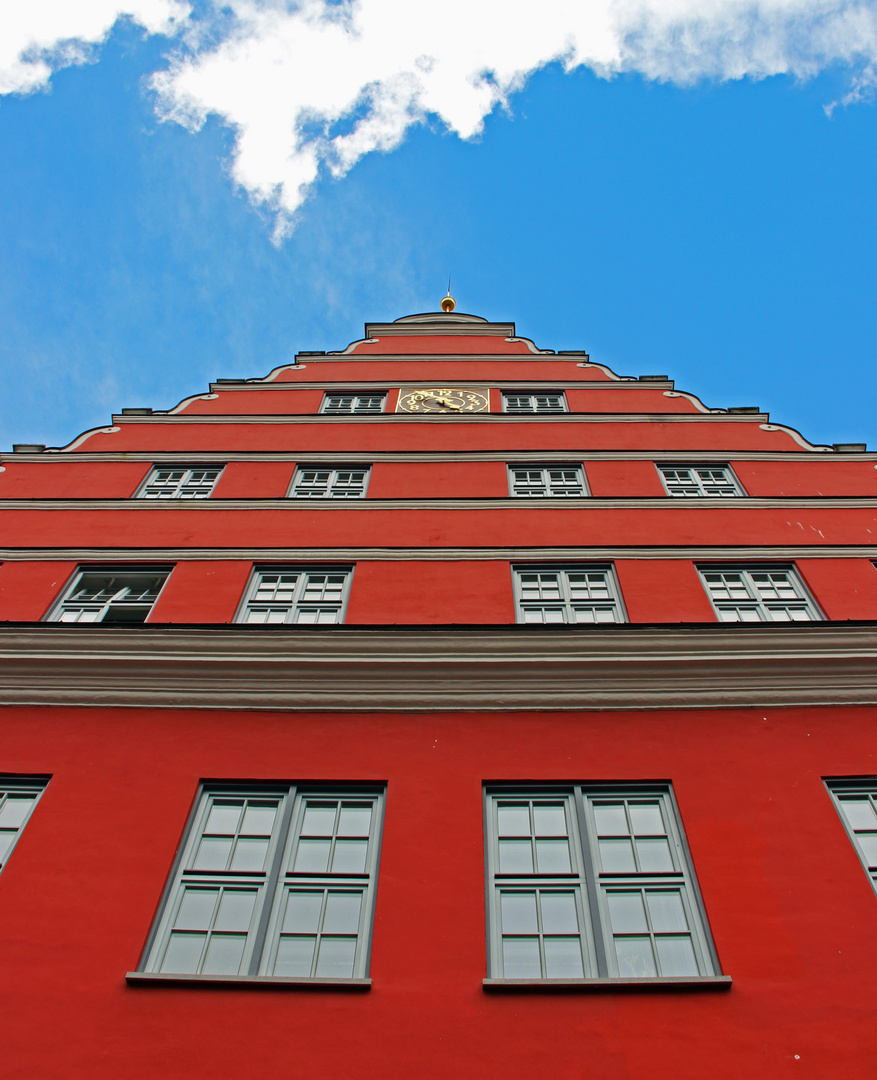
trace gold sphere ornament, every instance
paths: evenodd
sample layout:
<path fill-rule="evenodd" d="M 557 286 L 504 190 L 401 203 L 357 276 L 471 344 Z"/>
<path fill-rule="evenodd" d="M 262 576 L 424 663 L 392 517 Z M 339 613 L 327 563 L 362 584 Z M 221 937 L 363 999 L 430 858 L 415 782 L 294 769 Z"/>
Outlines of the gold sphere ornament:
<path fill-rule="evenodd" d="M 455 309 L 456 303 L 455 299 L 448 293 L 441 301 L 441 308 L 444 313 L 451 313 Z"/>

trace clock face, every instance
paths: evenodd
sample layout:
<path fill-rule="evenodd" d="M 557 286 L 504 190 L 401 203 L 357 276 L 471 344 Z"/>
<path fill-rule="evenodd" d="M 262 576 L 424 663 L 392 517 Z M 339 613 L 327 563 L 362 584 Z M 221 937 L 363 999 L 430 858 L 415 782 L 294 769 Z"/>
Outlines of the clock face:
<path fill-rule="evenodd" d="M 436 413 L 449 415 L 454 414 L 469 414 L 489 411 L 489 397 L 487 388 L 465 389 L 458 388 L 406 389 L 402 388 L 395 411 L 415 414 Z"/>

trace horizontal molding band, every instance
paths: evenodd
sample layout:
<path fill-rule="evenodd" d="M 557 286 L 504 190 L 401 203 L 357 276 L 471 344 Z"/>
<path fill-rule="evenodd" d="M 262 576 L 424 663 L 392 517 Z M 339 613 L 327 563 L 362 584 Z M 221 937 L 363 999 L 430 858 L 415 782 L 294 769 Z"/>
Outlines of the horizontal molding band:
<path fill-rule="evenodd" d="M 130 986 L 147 988 L 151 987 L 178 988 L 183 987 L 240 990 L 315 990 L 366 991 L 370 989 L 372 980 L 368 978 L 307 978 L 264 976 L 184 974 L 140 972 L 127 972 L 126 983 Z"/>
<path fill-rule="evenodd" d="M 670 559 L 733 562 L 853 558 L 877 559 L 877 545 L 773 546 L 704 546 L 500 547 L 341 547 L 323 548 L 291 547 L 287 548 L 229 547 L 132 547 L 0 547 L 0 561 L 159 562 L 228 560 L 261 563 L 324 563 L 372 561 L 503 561 L 536 563 L 610 561 L 628 559 Z"/>
<path fill-rule="evenodd" d="M 674 380 L 641 381 L 634 377 L 619 380 L 576 378 L 577 373 L 573 370 L 568 378 L 551 380 L 539 378 L 534 386 L 534 380 L 510 379 L 462 379 L 453 375 L 440 384 L 463 388 L 472 387 L 483 387 L 489 381 L 489 388 L 500 390 L 511 389 L 532 391 L 579 389 L 597 390 L 602 389 L 615 389 L 619 385 L 642 389 L 674 390 Z M 210 393 L 220 393 L 227 391 L 266 391 L 317 390 L 329 393 L 355 390 L 384 391 L 398 389 L 385 378 L 381 380 L 371 379 L 345 380 L 341 382 L 329 384 L 324 380 L 318 381 L 290 380 L 267 382 L 246 380 L 239 383 L 210 382 Z M 434 389 L 438 384 L 435 377 L 431 379 L 405 379 L 405 387 Z M 324 357 L 307 357 L 305 363 L 295 366 L 301 370 L 314 362 L 324 361 Z M 574 357 L 555 357 L 554 360 L 566 361 L 575 368 L 580 366 Z"/>
<path fill-rule="evenodd" d="M 515 979 L 485 978 L 482 983 L 484 991 L 506 993 L 537 993 L 541 994 L 620 991 L 633 992 L 726 991 L 732 987 L 732 979 L 729 975 L 712 976 L 625 978 L 627 977 L 595 978 Z"/>
<path fill-rule="evenodd" d="M 116 426 L 177 424 L 188 425 L 222 425 L 335 424 L 437 423 L 441 424 L 454 423 L 587 423 L 592 424 L 613 423 L 636 424 L 695 423 L 721 422 L 738 424 L 769 423 L 769 414 L 687 413 L 544 413 L 540 414 L 476 413 L 461 415 L 454 413 L 384 413 L 377 414 L 227 414 L 165 413 L 136 416 L 113 414 L 112 423 Z"/>
<path fill-rule="evenodd" d="M 577 711 L 810 706 L 877 705 L 877 623 L 836 624 L 636 626 L 574 628 L 486 627 L 295 628 L 143 626 L 136 628 L 26 624 L 0 626 L 0 704 L 12 706 L 94 706 L 292 711 Z"/>
<path fill-rule="evenodd" d="M 689 498 L 666 496 L 642 498 L 604 498 L 583 496 L 576 498 L 547 497 L 543 498 L 510 497 L 478 498 L 343 499 L 281 498 L 225 499 L 221 498 L 164 500 L 135 498 L 115 499 L 0 499 L 0 510 L 79 511 L 159 510 L 240 511 L 366 510 L 377 511 L 412 510 L 479 510 L 492 511 L 546 508 L 584 512 L 589 510 L 626 509 L 666 509 L 670 507 L 701 510 L 816 509 L 877 509 L 877 497 L 798 497 L 764 498 L 755 497 Z"/>
<path fill-rule="evenodd" d="M 161 451 L 138 450 L 126 451 L 73 451 L 51 450 L 39 453 L 0 453 L 0 462 L 44 462 L 58 459 L 52 455 L 61 454 L 78 462 L 207 463 L 283 461 L 313 463 L 373 464 L 379 462 L 412 463 L 478 462 L 489 461 L 517 463 L 540 462 L 637 461 L 690 464 L 719 462 L 766 461 L 794 462 L 836 460 L 877 462 L 877 452 L 848 452 L 820 451 L 784 451 L 660 450 L 656 451 L 616 450 L 471 450 L 421 451 L 411 449 L 402 451 L 282 451 L 207 451 L 203 450 Z"/>

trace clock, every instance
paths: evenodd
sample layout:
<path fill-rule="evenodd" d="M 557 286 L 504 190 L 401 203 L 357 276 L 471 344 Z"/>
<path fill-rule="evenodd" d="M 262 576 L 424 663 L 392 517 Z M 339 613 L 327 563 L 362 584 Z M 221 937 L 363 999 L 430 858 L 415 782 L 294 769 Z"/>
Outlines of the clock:
<path fill-rule="evenodd" d="M 489 411 L 489 393 L 488 388 L 461 388 L 401 389 L 395 412 L 417 414 L 469 414 Z"/>

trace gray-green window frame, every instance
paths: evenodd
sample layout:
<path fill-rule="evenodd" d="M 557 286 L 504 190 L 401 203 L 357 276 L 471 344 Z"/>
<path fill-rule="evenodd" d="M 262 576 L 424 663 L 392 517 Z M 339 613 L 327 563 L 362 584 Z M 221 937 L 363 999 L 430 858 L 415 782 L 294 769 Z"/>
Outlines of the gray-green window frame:
<path fill-rule="evenodd" d="M 367 465 L 299 465 L 296 469 L 287 496 L 294 499 L 324 498 L 329 499 L 356 499 L 365 498 L 371 471 L 371 467 Z M 315 474 L 319 479 L 310 480 L 310 474 Z"/>
<path fill-rule="evenodd" d="M 509 390 L 501 392 L 502 406 L 502 412 L 514 415 L 541 414 L 556 414 L 569 412 L 565 394 L 562 390 L 542 391 L 521 391 Z"/>
<path fill-rule="evenodd" d="M 877 776 L 852 778 L 826 778 L 825 784 L 843 825 L 873 887 L 877 893 Z"/>
<path fill-rule="evenodd" d="M 507 468 L 510 498 L 545 498 L 549 499 L 580 498 L 587 497 L 589 493 L 582 464 L 568 463 L 564 464 L 508 464 Z M 521 474 L 527 474 L 525 480 Z"/>
<path fill-rule="evenodd" d="M 489 784 L 484 787 L 485 852 L 488 984 L 623 983 L 729 982 L 721 973 L 671 784 L 576 784 L 525 787 Z M 605 833 L 605 822 L 622 807 L 630 827 L 632 806 L 653 832 Z M 531 825 L 529 834 L 515 832 L 527 804 Z M 543 896 L 562 898 L 546 920 Z M 623 868 L 613 846 L 628 843 L 627 865 Z M 543 836 L 536 818 L 536 807 L 546 809 Z M 505 901 L 509 896 L 517 901 L 507 919 Z M 510 844 L 511 860 L 504 865 L 503 843 Z M 606 869 L 603 859 L 616 859 L 616 869 Z M 543 844 L 548 862 L 542 866 L 539 845 Z M 501 814 L 509 810 L 509 826 L 501 824 Z M 563 808 L 565 832 L 557 814 Z M 526 841 L 533 847 L 527 863 Z M 635 923 L 624 924 L 633 914 Z"/>
<path fill-rule="evenodd" d="M 614 568 L 610 563 L 561 565 L 551 564 L 516 564 L 512 566 L 513 591 L 517 622 L 529 625 L 558 625 L 563 623 L 588 626 L 627 622 L 627 616 Z M 557 595 L 542 595 L 542 578 L 548 584 L 552 576 L 557 584 Z M 533 596 L 530 582 L 534 575 L 539 575 L 539 596 Z M 542 619 L 527 619 L 529 612 L 542 614 Z M 607 613 L 611 618 L 598 617 Z M 584 617 L 590 612 L 594 618 Z M 550 614 L 561 618 L 548 618 Z"/>
<path fill-rule="evenodd" d="M 267 566 L 255 567 L 235 619 L 239 623 L 258 625 L 287 624 L 316 625 L 337 625 L 343 623 L 350 591 L 353 566 L 296 565 L 292 566 Z M 340 594 L 337 600 L 325 595 L 325 586 L 318 596 L 311 589 L 312 582 L 322 577 L 342 580 L 340 589 L 331 589 L 331 593 Z M 273 596 L 269 596 L 265 584 L 273 577 L 279 578 Z M 253 618 L 257 614 L 265 614 L 265 619 Z M 285 577 L 288 581 L 285 587 L 280 579 Z M 331 619 L 323 616 L 333 615 Z"/>
<path fill-rule="evenodd" d="M 661 463 L 656 466 L 668 495 L 675 498 L 725 498 L 746 496 L 745 492 L 730 466 L 726 464 Z M 687 481 L 674 480 L 668 473 L 689 473 Z"/>
<path fill-rule="evenodd" d="M 320 414 L 327 415 L 375 415 L 383 413 L 386 407 L 387 397 L 387 391 L 355 392 L 334 391 L 325 393 L 320 408 Z M 373 404 L 373 399 L 381 399 L 377 404 Z"/>
<path fill-rule="evenodd" d="M 168 566 L 79 566 L 46 617 L 44 621 L 77 624 L 137 625 L 146 622 L 173 569 Z"/>
<path fill-rule="evenodd" d="M 282 981 L 308 985 L 359 982 L 368 978 L 386 788 L 382 785 L 245 784 L 205 782 L 201 785 L 138 970 L 141 975 L 188 981 L 233 980 Z M 283 940 L 313 938 L 313 956 L 308 975 L 277 962 Z M 314 837 L 304 831 L 315 803 L 321 812 L 335 806 L 335 825 L 327 839 L 325 831 Z M 314 927 L 302 924 L 302 911 L 289 917 L 295 897 L 320 898 Z M 325 842 L 329 843 L 325 869 L 320 869 L 310 852 L 308 867 L 301 867 L 302 843 Z M 264 824 L 246 825 L 248 808 L 261 812 Z M 359 816 L 352 830 L 344 826 L 344 813 L 352 808 Z M 224 920 L 223 904 L 228 893 L 236 894 Z M 357 895 L 360 903 L 353 919 L 349 899 Z M 250 844 L 236 866 L 241 839 Z M 206 868 L 201 853 L 206 842 L 215 844 L 206 857 Z M 223 826 L 222 815 L 231 820 L 235 807 L 239 809 L 237 820 Z M 183 909 L 190 897 L 196 898 L 191 915 Z M 337 945 L 341 941 L 347 948 L 339 964 Z M 334 967 L 322 959 L 335 948 Z M 211 961 L 211 948 L 220 937 L 223 942 Z M 221 867 L 222 843 L 226 845 L 225 868 Z M 303 916 L 313 920 L 315 904 Z M 219 826 L 209 824 L 218 810 Z M 274 811 L 269 825 L 265 814 L 270 808 Z M 190 939 L 181 949 L 175 942 Z M 366 807 L 370 816 L 362 827 Z M 336 868 L 340 856 L 347 864 Z"/>
<path fill-rule="evenodd" d="M 0 873 L 4 869 L 49 780 L 49 776 L 27 776 L 0 774 Z"/>
<path fill-rule="evenodd" d="M 202 499 L 209 498 L 225 466 L 220 464 L 210 465 L 154 465 L 136 493 L 135 498 L 156 500 L 189 499 Z M 167 474 L 167 479 L 163 479 L 163 474 Z"/>
<path fill-rule="evenodd" d="M 715 564 L 699 564 L 697 568 L 705 591 L 720 622 L 734 623 L 747 622 L 809 622 L 822 621 L 824 617 L 794 566 L 790 564 Z M 774 582 L 782 581 L 792 595 L 781 596 Z M 719 577 L 723 581 L 727 597 L 722 597 L 718 588 L 714 587 Z M 768 577 L 771 583 L 766 589 L 761 586 L 760 580 Z M 773 598 L 769 594 L 772 587 L 776 594 Z M 776 618 L 783 613 L 789 618 Z M 733 588 L 741 595 L 733 596 Z M 801 614 L 805 618 L 793 618 Z M 738 617 L 728 618 L 732 613 Z M 748 619 L 744 615 L 755 616 Z"/>

